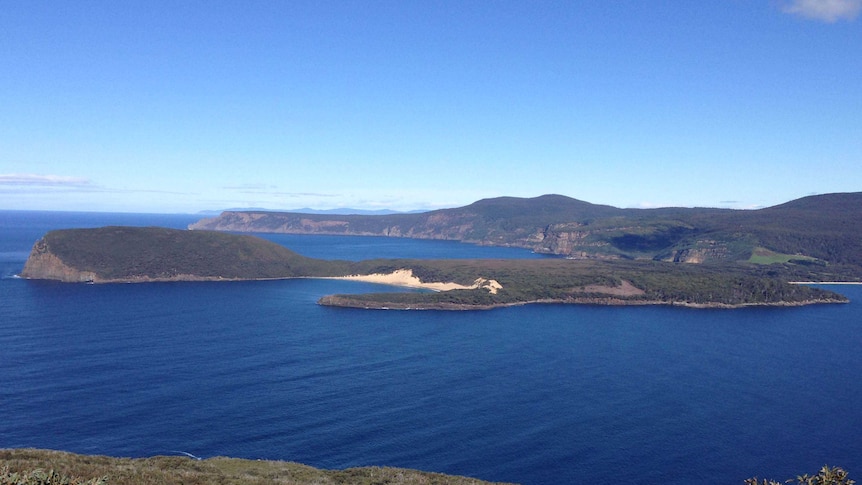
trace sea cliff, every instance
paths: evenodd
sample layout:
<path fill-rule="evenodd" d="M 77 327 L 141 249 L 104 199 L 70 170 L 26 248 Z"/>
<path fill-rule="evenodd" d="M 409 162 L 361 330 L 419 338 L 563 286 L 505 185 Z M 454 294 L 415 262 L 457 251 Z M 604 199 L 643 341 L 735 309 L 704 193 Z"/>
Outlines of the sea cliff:
<path fill-rule="evenodd" d="M 51 251 L 46 240 L 42 239 L 35 243 L 20 275 L 25 278 L 55 280 L 65 282 L 92 282 L 98 278 L 94 271 L 88 271 L 73 267 L 67 264 L 58 256 Z"/>

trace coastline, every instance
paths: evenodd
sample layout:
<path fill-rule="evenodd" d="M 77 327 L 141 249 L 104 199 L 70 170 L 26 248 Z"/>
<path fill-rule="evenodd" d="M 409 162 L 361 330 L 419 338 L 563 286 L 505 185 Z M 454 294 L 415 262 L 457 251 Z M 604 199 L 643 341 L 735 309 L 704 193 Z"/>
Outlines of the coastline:
<path fill-rule="evenodd" d="M 591 305 L 608 306 L 644 306 L 661 305 L 700 309 L 736 309 L 750 307 L 794 307 L 821 304 L 849 303 L 849 300 L 828 299 L 731 304 L 714 302 L 710 303 L 697 303 L 682 301 L 649 300 L 634 298 L 621 298 L 628 290 L 624 281 L 624 292 L 609 291 L 603 287 L 593 288 L 609 295 L 607 297 L 591 296 L 549 299 L 540 299 L 482 304 L 452 303 L 445 302 L 427 303 L 417 302 L 409 303 L 367 300 L 355 298 L 351 295 L 325 295 L 318 300 L 317 305 L 348 308 L 391 310 L 430 310 L 463 311 L 488 310 L 499 308 L 536 304 Z M 89 280 L 71 279 L 59 280 L 64 282 L 96 284 L 183 282 L 267 281 L 289 279 L 321 279 L 355 281 L 428 290 L 435 292 L 459 290 L 487 289 L 491 295 L 503 288 L 496 280 L 476 279 L 473 285 L 464 285 L 452 282 L 423 282 L 413 274 L 411 269 L 400 269 L 387 274 L 377 273 L 366 275 L 350 275 L 331 277 L 230 278 L 215 276 L 202 276 L 185 274 L 163 277 L 138 276 L 129 278 L 107 279 L 94 278 Z M 862 282 L 788 282 L 799 285 L 862 285 Z M 14 275 L 23 279 L 35 279 L 30 277 Z"/>
<path fill-rule="evenodd" d="M 784 301 L 764 303 L 746 303 L 736 304 L 714 303 L 694 303 L 690 302 L 591 297 L 587 298 L 553 299 L 539 299 L 526 301 L 508 302 L 489 304 L 431 303 L 427 304 L 361 300 L 352 298 L 348 295 L 327 295 L 318 300 L 318 305 L 346 308 L 353 308 L 371 310 L 432 310 L 455 311 L 490 310 L 498 308 L 538 304 L 582 305 L 613 306 L 655 306 L 659 305 L 699 309 L 739 309 L 751 307 L 796 307 L 821 304 L 833 304 L 850 303 L 846 300 L 809 300 L 793 302 Z"/>

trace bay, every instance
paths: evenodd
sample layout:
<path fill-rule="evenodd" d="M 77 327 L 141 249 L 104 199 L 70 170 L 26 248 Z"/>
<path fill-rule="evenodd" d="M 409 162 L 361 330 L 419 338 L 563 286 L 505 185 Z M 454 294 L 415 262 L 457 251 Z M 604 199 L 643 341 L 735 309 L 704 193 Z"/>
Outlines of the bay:
<path fill-rule="evenodd" d="M 0 447 L 34 447 L 132 457 L 188 452 L 197 455 L 292 460 L 323 468 L 387 465 L 529 484 L 606 482 L 643 483 L 739 483 L 753 475 L 784 479 L 831 464 L 862 474 L 862 414 L 858 410 L 862 389 L 860 286 L 830 287 L 851 297 L 851 304 L 794 308 L 704 309 L 538 305 L 473 312 L 371 311 L 321 307 L 314 302 L 326 293 L 393 290 L 364 283 L 324 280 L 292 280 L 255 282 L 80 285 L 15 279 L 33 242 L 48 229 L 112 224 L 186 226 L 196 216 L 0 212 Z M 403 239 L 269 235 L 274 240 L 308 256 L 346 259 L 393 257 L 538 257 L 522 250 Z"/>

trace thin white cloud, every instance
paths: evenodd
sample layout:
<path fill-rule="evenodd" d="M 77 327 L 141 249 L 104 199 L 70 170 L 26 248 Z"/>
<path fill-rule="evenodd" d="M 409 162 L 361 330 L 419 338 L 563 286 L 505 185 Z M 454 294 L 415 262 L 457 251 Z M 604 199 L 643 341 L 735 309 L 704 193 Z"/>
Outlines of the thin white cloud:
<path fill-rule="evenodd" d="M 0 174 L 0 190 L 9 193 L 23 194 L 68 193 L 74 192 L 81 193 L 116 193 L 120 194 L 143 193 L 178 195 L 194 195 L 193 193 L 151 189 L 118 189 L 106 187 L 92 183 L 88 178 L 56 175 L 22 174 Z"/>
<path fill-rule="evenodd" d="M 19 174 L 0 174 L 0 187 L 48 187 L 67 188 L 74 187 L 78 188 L 91 186 L 90 180 L 84 178 L 76 177 L 53 175 Z"/>
<path fill-rule="evenodd" d="M 862 10 L 862 0 L 792 0 L 783 7 L 784 12 L 812 19 L 831 23 L 841 20 L 853 20 L 859 15 Z"/>

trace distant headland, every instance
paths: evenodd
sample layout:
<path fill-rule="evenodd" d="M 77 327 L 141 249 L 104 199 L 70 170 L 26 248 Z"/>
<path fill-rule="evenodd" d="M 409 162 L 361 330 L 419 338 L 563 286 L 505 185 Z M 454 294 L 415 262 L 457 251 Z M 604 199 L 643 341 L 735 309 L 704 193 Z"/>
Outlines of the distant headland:
<path fill-rule="evenodd" d="M 830 266 L 829 272 L 837 272 L 836 281 L 862 274 L 862 192 L 810 196 L 772 207 L 756 210 L 693 208 L 625 209 L 595 204 L 559 195 L 548 195 L 532 198 L 501 197 L 481 200 L 464 207 L 411 214 L 361 215 L 306 214 L 253 211 L 226 211 L 217 217 L 204 219 L 190 225 L 190 229 L 254 233 L 361 235 L 450 240 L 485 245 L 521 247 L 540 253 L 580 259 L 639 260 L 696 263 L 726 263 L 749 262 L 756 264 L 791 263 L 812 268 Z"/>
<path fill-rule="evenodd" d="M 844 296 L 815 287 L 790 282 L 862 282 L 862 193 L 809 197 L 775 207 L 753 211 L 709 209 L 617 209 L 553 195 L 530 199 L 503 198 L 480 201 L 464 208 L 417 214 L 346 216 L 232 212 L 193 224 L 191 231 L 160 228 L 112 227 L 51 231 L 36 243 L 21 274 L 23 278 L 94 283 L 177 281 L 218 281 L 290 278 L 340 278 L 426 288 L 429 292 L 332 295 L 321 298 L 320 304 L 364 308 L 413 309 L 482 309 L 531 303 L 559 303 L 625 305 L 657 304 L 725 308 L 759 305 L 792 305 L 845 302 Z M 423 260 L 396 259 L 349 262 L 307 258 L 276 244 L 254 236 L 206 230 L 202 228 L 237 231 L 381 235 L 461 240 L 467 242 L 527 247 L 567 257 L 525 260 Z"/>

